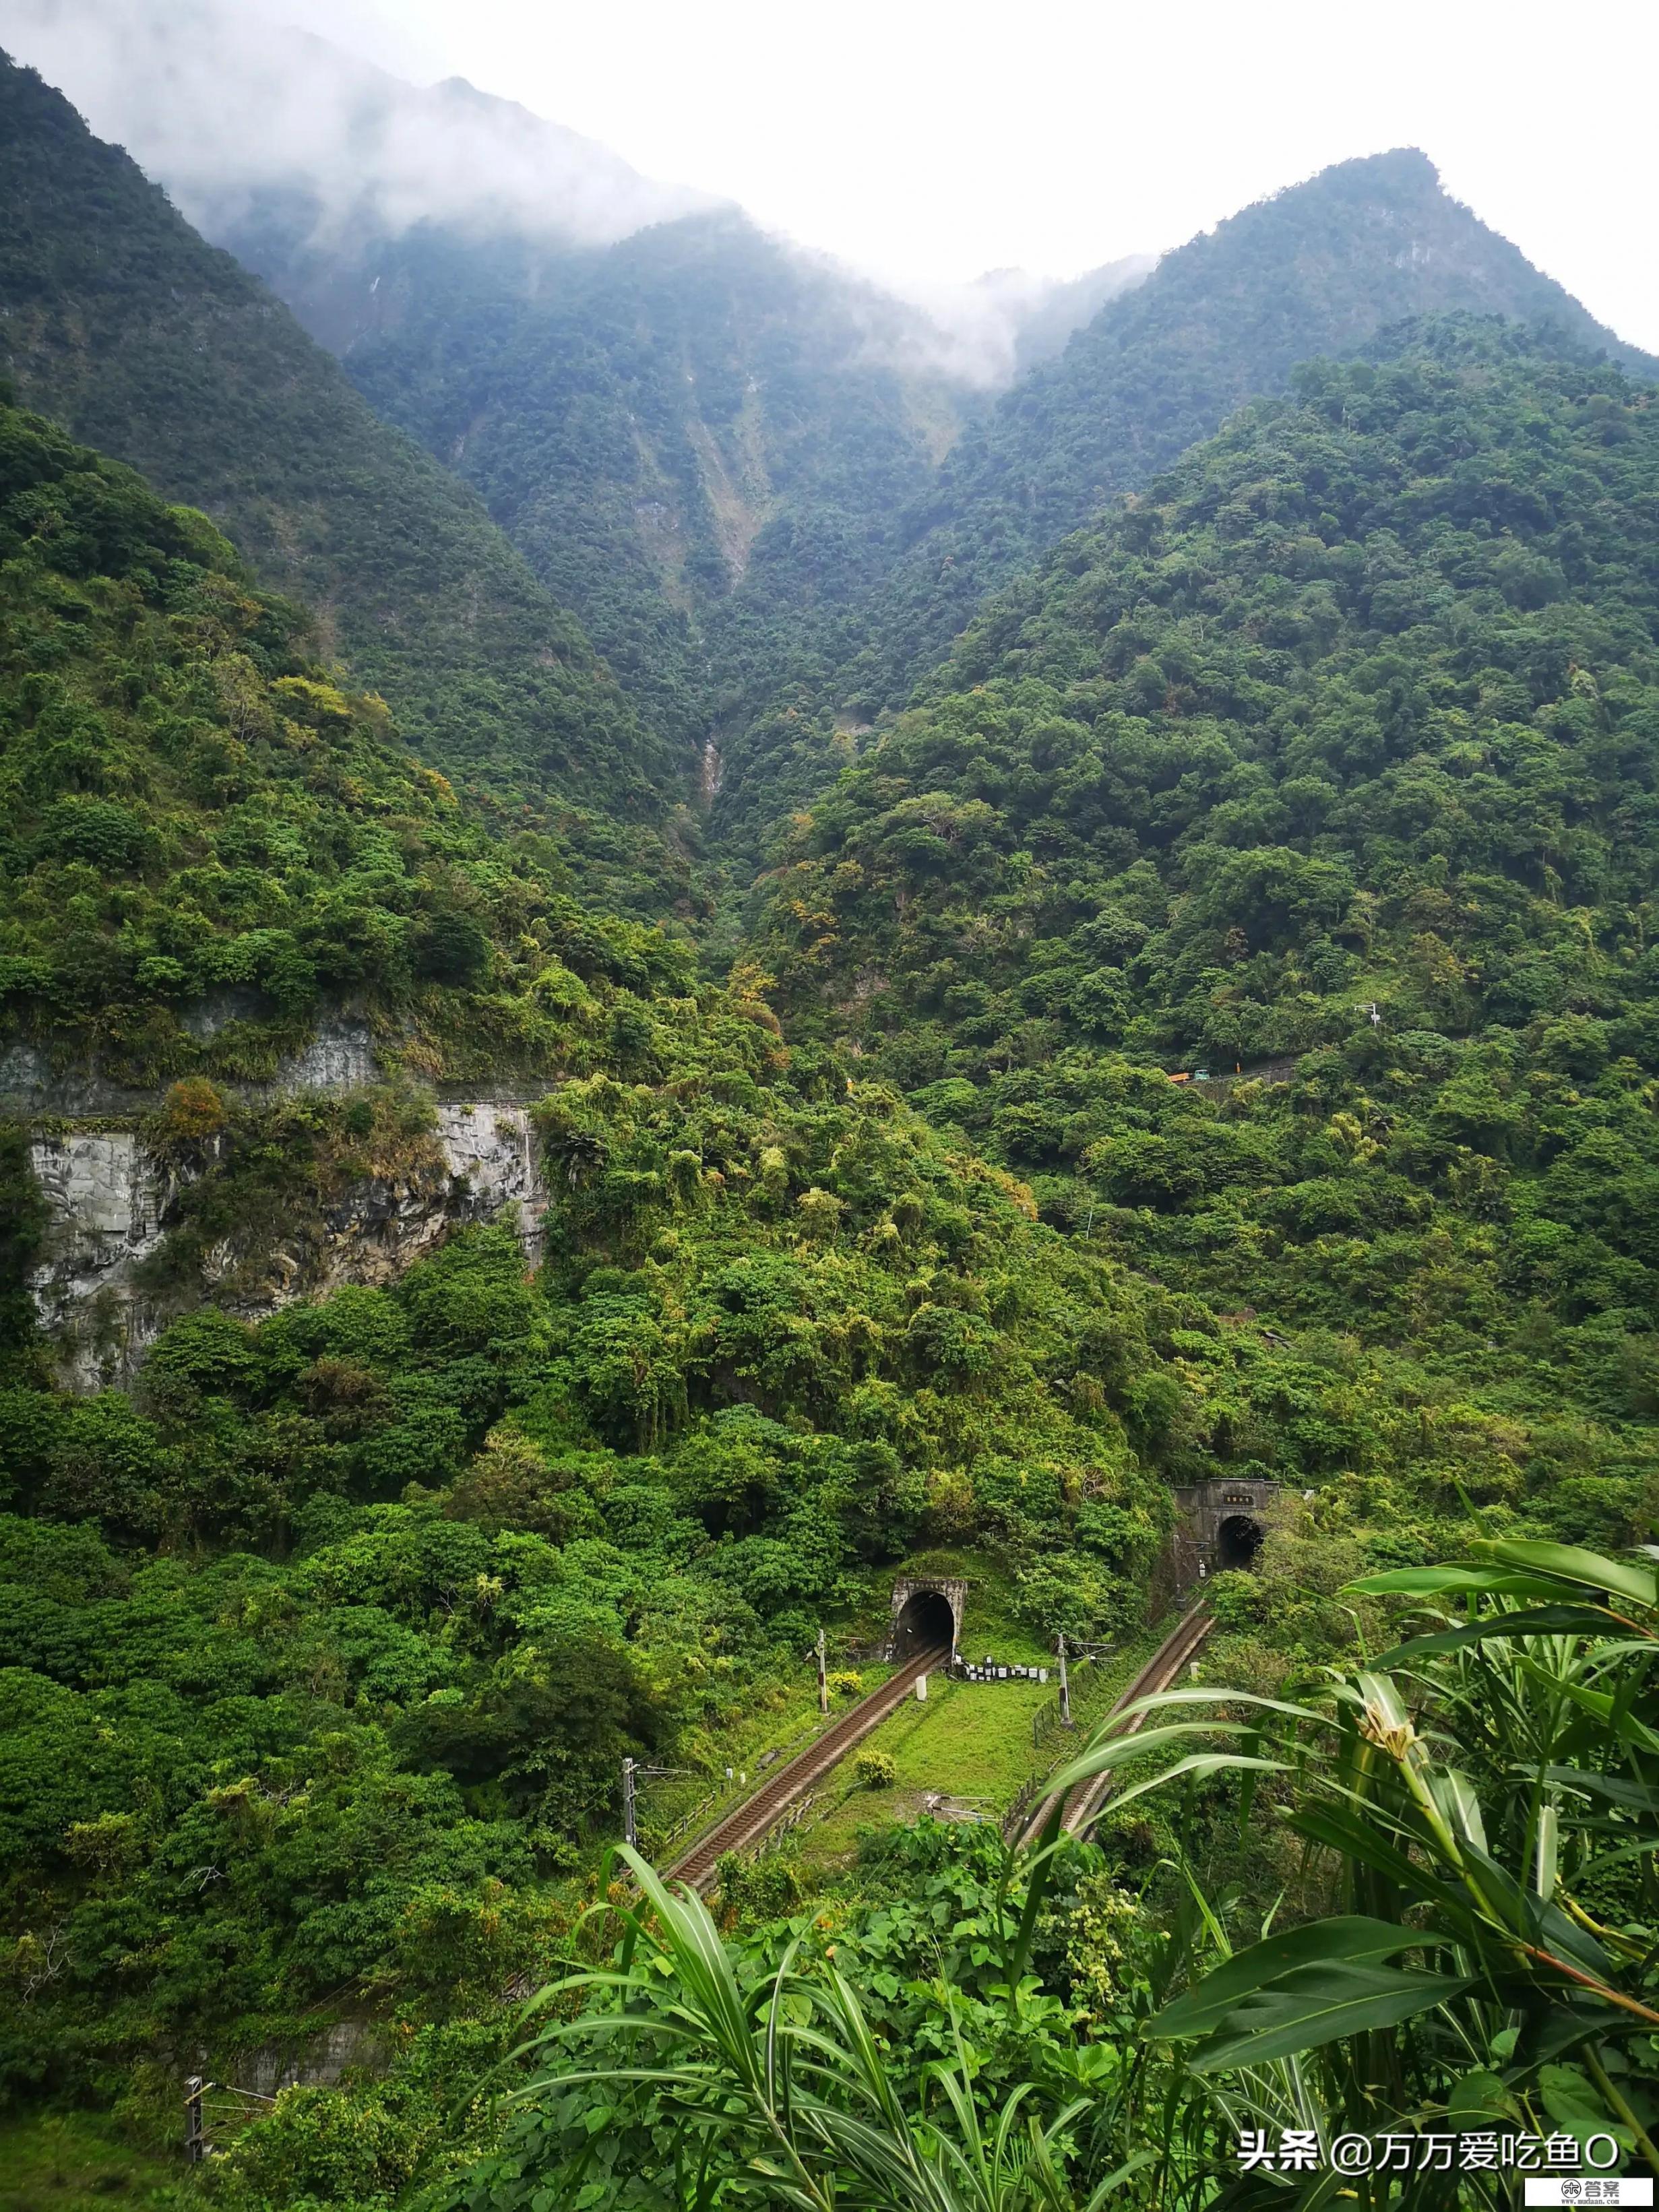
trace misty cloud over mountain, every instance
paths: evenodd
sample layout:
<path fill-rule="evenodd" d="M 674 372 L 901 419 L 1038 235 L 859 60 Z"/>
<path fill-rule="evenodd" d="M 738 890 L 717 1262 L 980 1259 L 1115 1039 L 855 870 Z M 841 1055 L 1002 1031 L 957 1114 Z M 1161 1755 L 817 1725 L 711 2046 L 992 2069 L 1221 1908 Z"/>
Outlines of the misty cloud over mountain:
<path fill-rule="evenodd" d="M 202 1 L 7 0 L 0 7 L 0 44 L 66 92 L 99 135 L 122 144 L 210 236 L 236 222 L 250 202 L 275 191 L 308 198 L 322 236 L 350 229 L 398 234 L 422 222 L 605 246 L 643 227 L 716 205 L 711 195 L 645 178 L 608 149 L 453 78 L 428 88 L 410 85 L 311 35 Z"/>
<path fill-rule="evenodd" d="M 426 225 L 482 239 L 514 238 L 540 249 L 605 248 L 646 228 L 730 204 L 695 187 L 647 179 L 606 147 L 455 78 L 419 88 L 308 33 L 210 0 L 0 0 L 0 46 L 66 93 L 98 135 L 124 146 L 208 238 L 228 246 L 278 283 L 276 262 L 362 265 L 375 246 Z M 1070 283 L 1000 270 L 974 283 L 916 287 L 902 301 L 861 280 L 848 294 L 867 318 L 869 355 L 899 369 L 1000 387 L 1152 265 L 1152 257 L 1131 257 Z M 808 247 L 811 259 L 827 274 L 841 265 Z"/>

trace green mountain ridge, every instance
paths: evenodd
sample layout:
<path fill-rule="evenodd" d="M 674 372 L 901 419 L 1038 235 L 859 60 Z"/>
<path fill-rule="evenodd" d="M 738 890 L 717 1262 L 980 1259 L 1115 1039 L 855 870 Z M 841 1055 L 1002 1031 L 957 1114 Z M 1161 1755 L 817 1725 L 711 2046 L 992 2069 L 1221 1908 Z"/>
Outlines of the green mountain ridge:
<path fill-rule="evenodd" d="M 1103 280 L 1113 292 L 1083 327 L 991 403 L 963 383 L 917 313 L 761 233 L 733 210 L 693 215 L 587 248 L 572 243 L 551 201 L 541 229 L 505 198 L 493 214 L 474 178 L 466 210 L 394 225 L 377 200 L 378 126 L 363 126 L 358 218 L 330 206 L 342 185 L 325 169 L 208 199 L 216 234 L 336 350 L 374 408 L 475 488 L 544 585 L 575 611 L 673 761 L 653 772 L 709 811 L 704 848 L 734 886 L 755 869 L 771 826 L 822 789 L 881 711 L 901 703 L 990 592 L 1118 492 L 1132 488 L 1310 356 L 1358 350 L 1389 324 L 1426 312 L 1503 313 L 1640 368 L 1644 360 L 1446 193 L 1425 155 L 1406 149 L 1340 164 L 1244 211 L 1162 258 L 1138 284 L 1130 264 L 1064 288 L 1054 311 L 1075 315 Z M 506 175 L 524 117 L 467 89 L 471 125 L 500 134 Z M 417 94 L 377 78 L 379 105 Z"/>
<path fill-rule="evenodd" d="M 1121 492 L 1133 488 L 1218 427 L 1249 398 L 1283 389 L 1294 366 L 1317 355 L 1354 352 L 1384 327 L 1415 316 L 1459 310 L 1553 325 L 1567 341 L 1647 374 L 1656 364 L 1594 320 L 1566 291 L 1442 189 L 1433 164 L 1418 149 L 1399 149 L 1333 167 L 1237 214 L 1162 258 L 1146 282 L 1106 305 L 1054 361 L 1038 366 L 968 432 L 944 463 L 935 495 L 908 521 L 915 540 L 884 599 L 902 609 L 879 643 L 872 672 L 880 697 L 895 703 L 964 625 L 978 600 Z"/>
<path fill-rule="evenodd" d="M 1566 292 L 1442 191 L 1431 161 L 1406 149 L 1339 165 L 1249 209 L 1162 258 L 1148 278 L 1114 299 L 1052 359 L 1030 370 L 964 431 L 941 463 L 931 491 L 900 520 L 904 550 L 855 605 L 847 628 L 864 633 L 858 652 L 750 710 L 726 747 L 726 776 L 712 829 L 746 852 L 846 759 L 845 730 L 866 728 L 905 701 L 991 594 L 1116 495 L 1134 489 L 1250 398 L 1284 389 L 1295 364 L 1318 355 L 1358 351 L 1388 325 L 1425 313 L 1495 313 L 1557 331 L 1569 351 L 1585 345 L 1647 374 L 1654 363 L 1595 323 Z"/>
<path fill-rule="evenodd" d="M 0 394 L 0 1038 L 155 1096 L 118 1127 L 0 1125 L 0 2161 L 46 2203 L 88 2171 L 88 2203 L 141 2177 L 159 2212 L 570 2212 L 781 2201 L 1020 2212 L 1116 2202 L 1286 2203 L 1329 2175 L 1233 2173 L 1241 2127 L 1516 2128 L 1642 2148 L 1659 2128 L 1650 1756 L 1659 1444 L 1659 386 L 1407 154 L 1343 165 L 1193 241 L 992 406 L 893 360 L 885 308 L 722 212 L 581 249 L 421 225 L 325 252 L 303 206 L 245 209 L 244 250 L 349 309 L 352 376 L 32 75 L 0 65 L 0 308 L 25 409 Z M 1217 1626 L 1089 1841 L 1015 1854 L 1000 1825 L 1073 1749 L 1044 1684 L 935 1682 L 768 1848 L 723 1861 L 707 1923 L 612 1862 L 629 1759 L 649 1856 L 820 1725 L 811 1651 L 829 1642 L 832 1701 L 871 1686 L 899 1576 L 966 1583 L 970 1646 L 1036 1662 L 1072 1638 L 1080 1711 L 1100 1713 L 1157 1637 L 1179 1487 L 1214 1479 L 1262 1524 L 1201 1585 Z M 136 1284 L 155 1340 L 125 1389 L 60 1389 L 31 1295 L 48 1224 L 31 1139 L 140 1147 L 163 1197 Z M 339 1220 L 453 1198 L 432 1087 L 449 1080 L 524 1096 L 546 1207 L 533 1271 L 511 1216 L 455 1231 L 410 1266 L 323 1267 Z M 173 2157 L 183 2075 L 253 2085 L 325 2056 L 243 2127 L 210 2096 L 216 2155 L 173 2181 L 119 2163 L 122 2136 Z M 295 1097 L 264 1088 L 283 1058 L 342 1012 L 374 1031 L 382 1079 Z M 1419 2174 L 1437 2212 L 1500 2203 Z"/>
<path fill-rule="evenodd" d="M 1166 1279 L 1294 1321 L 1458 1348 L 1477 1370 L 1498 1349 L 1575 1364 L 1591 1402 L 1616 1403 L 1650 1358 L 1659 1292 L 1642 1223 L 1658 1159 L 1646 1102 L 1659 1061 L 1647 927 L 1654 896 L 1659 612 L 1651 526 L 1659 495 L 1659 406 L 1615 368 L 1563 362 L 1511 325 L 1463 319 L 1401 334 L 1392 358 L 1303 368 L 1291 399 L 1261 402 L 987 610 L 907 713 L 799 826 L 772 884 L 766 952 L 796 1031 L 836 1042 L 1034 1181 L 1053 1218 L 1094 1223 Z M 1182 1070 L 1300 1066 L 1289 1091 L 1238 1081 L 1212 1101 L 1147 1067 Z"/>
<path fill-rule="evenodd" d="M 655 813 L 686 771 L 672 744 L 643 728 L 572 617 L 550 600 L 469 492 L 368 410 L 331 358 L 305 337 L 285 308 L 228 257 L 203 243 L 123 154 L 94 140 L 64 100 L 31 71 L 0 64 L 0 185 L 10 216 L 0 252 L 5 368 L 24 398 L 102 449 L 132 463 L 166 494 L 205 509 L 268 585 L 302 598 L 314 609 L 326 650 L 346 661 L 356 681 L 382 691 L 412 740 L 439 766 L 508 802 L 544 809 L 550 794 L 635 817 Z"/>

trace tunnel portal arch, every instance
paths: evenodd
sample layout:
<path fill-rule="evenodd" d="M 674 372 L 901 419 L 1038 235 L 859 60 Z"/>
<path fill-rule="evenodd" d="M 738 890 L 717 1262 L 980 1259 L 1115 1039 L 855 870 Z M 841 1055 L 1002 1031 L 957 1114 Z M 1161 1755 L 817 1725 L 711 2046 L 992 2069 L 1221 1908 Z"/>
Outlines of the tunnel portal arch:
<path fill-rule="evenodd" d="M 946 1577 L 902 1578 L 895 1583 L 892 1598 L 892 1632 L 887 1656 L 894 1659 L 903 1658 L 933 1648 L 945 1647 L 953 1659 L 960 1639 L 967 1592 L 966 1581 Z"/>
<path fill-rule="evenodd" d="M 1241 1511 L 1234 1511 L 1220 1522 L 1217 1534 L 1217 1568 L 1218 1571 L 1248 1570 L 1253 1566 L 1265 1533 L 1261 1521 Z"/>
<path fill-rule="evenodd" d="M 915 1592 L 904 1601 L 896 1623 L 894 1639 L 896 1656 L 902 1658 L 943 1646 L 948 1649 L 953 1642 L 954 1618 L 948 1600 L 939 1592 L 925 1590 Z"/>

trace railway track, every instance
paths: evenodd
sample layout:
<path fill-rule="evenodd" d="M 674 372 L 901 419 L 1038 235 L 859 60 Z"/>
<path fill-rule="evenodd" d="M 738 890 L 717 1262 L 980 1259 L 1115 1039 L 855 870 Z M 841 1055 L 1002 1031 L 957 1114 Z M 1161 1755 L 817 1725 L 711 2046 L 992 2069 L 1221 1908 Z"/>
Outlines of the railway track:
<path fill-rule="evenodd" d="M 828 1771 L 910 1694 L 919 1676 L 945 1666 L 951 1656 L 948 1648 L 942 1646 L 907 1660 L 888 1680 L 857 1703 L 804 1751 L 781 1766 L 761 1787 L 696 1840 L 666 1870 L 669 1876 L 702 1892 L 710 1882 L 720 1856 L 757 1840 L 786 1808 Z"/>
<path fill-rule="evenodd" d="M 1108 1720 L 1139 1700 L 1170 1687 L 1215 1627 L 1215 1620 L 1202 1601 L 1186 1613 L 1115 1702 L 1107 1717 Z M 1062 1825 L 1066 1832 L 1080 1836 L 1093 1821 L 1109 1795 L 1115 1777 L 1109 1769 L 1074 1790 L 1066 1808 Z M 1021 1843 L 1035 1843 L 1051 1816 L 1058 1793 L 1051 1793 L 1036 1806 L 1021 1832 Z M 1139 1732 L 1146 1717 L 1135 1714 L 1121 1733 Z"/>

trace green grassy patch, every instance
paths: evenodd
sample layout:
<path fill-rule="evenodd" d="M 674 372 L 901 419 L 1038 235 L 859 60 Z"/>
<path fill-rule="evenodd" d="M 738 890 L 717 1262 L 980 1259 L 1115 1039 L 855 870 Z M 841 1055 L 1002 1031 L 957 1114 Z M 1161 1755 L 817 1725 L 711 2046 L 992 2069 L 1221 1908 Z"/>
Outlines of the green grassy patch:
<path fill-rule="evenodd" d="M 821 1788 L 824 1814 L 800 1831 L 802 1865 L 810 1872 L 826 1872 L 848 1857 L 862 1829 L 913 1822 L 921 1815 L 929 1792 L 967 1801 L 981 1800 L 985 1814 L 1000 1818 L 1038 1758 L 1032 1743 L 1032 1719 L 1054 1691 L 1033 1681 L 967 1685 L 939 1674 L 930 1678 L 926 1704 L 909 1698 L 858 1748 L 883 1750 L 894 1760 L 895 1781 L 890 1789 L 873 1790 L 854 1782 L 851 1761 L 844 1762 Z"/>
<path fill-rule="evenodd" d="M 143 2207 L 146 2212 L 181 2212 L 198 2201 L 180 2153 L 175 2159 L 132 2146 L 105 2116 L 76 2112 L 41 2114 L 0 2122 L 0 2212 L 107 2212 L 110 2207 Z"/>
<path fill-rule="evenodd" d="M 808 1877 L 824 1876 L 848 1862 L 863 1831 L 912 1823 L 924 1814 L 927 1796 L 936 1792 L 1000 1820 L 1023 1786 L 1078 1751 L 1171 1625 L 1166 1621 L 1101 1661 L 1078 1668 L 1073 1676 L 1073 1732 L 1049 1728 L 1034 1742 L 1033 1723 L 1055 1705 L 1057 1680 L 965 1684 L 939 1674 L 930 1678 L 926 1702 L 908 1698 L 858 1747 L 884 1751 L 895 1762 L 892 1787 L 876 1790 L 855 1782 L 850 1758 L 818 1787 L 823 1812 L 799 1831 L 799 1854 Z M 1005 1630 L 1000 1640 L 963 1646 L 975 1659 L 990 1649 L 1000 1663 L 1042 1663 L 1040 1650 Z"/>

